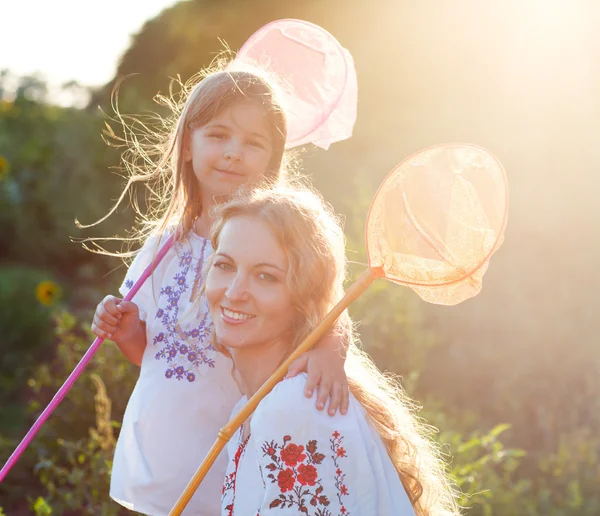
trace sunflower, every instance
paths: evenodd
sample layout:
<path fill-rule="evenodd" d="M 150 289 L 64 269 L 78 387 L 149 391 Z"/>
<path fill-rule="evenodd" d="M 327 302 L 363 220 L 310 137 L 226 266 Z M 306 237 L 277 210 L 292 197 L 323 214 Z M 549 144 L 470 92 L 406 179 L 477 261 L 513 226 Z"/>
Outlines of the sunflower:
<path fill-rule="evenodd" d="M 36 288 L 36 297 L 39 303 L 46 306 L 51 306 L 56 303 L 59 298 L 61 293 L 61 289 L 59 285 L 52 281 L 43 281 L 38 284 Z"/>
<path fill-rule="evenodd" d="M 4 179 L 8 174 L 10 169 L 10 164 L 9 162 L 4 156 L 0 155 L 0 181 Z"/>

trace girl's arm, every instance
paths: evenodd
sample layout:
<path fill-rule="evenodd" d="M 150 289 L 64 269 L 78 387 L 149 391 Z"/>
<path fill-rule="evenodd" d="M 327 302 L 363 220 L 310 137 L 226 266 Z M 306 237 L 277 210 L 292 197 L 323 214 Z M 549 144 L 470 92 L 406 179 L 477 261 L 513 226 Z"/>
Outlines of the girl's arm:
<path fill-rule="evenodd" d="M 308 398 L 312 397 L 314 391 L 318 386 L 318 393 L 316 401 L 317 410 L 323 410 L 329 397 L 328 413 L 333 417 L 339 407 L 342 414 L 346 414 L 349 402 L 349 389 L 345 369 L 346 352 L 353 339 L 353 332 L 352 321 L 345 311 L 339 318 L 335 328 L 326 336 L 321 339 L 314 349 L 304 354 L 292 363 L 288 371 L 287 377 L 291 378 L 302 372 L 308 372 L 308 379 L 305 390 L 305 394 Z"/>
<path fill-rule="evenodd" d="M 99 305 L 94 318 L 94 324 L 98 318 L 104 319 L 105 326 L 99 329 L 104 330 L 105 335 L 95 334 L 101 337 L 113 340 L 118 346 L 125 357 L 134 364 L 140 366 L 147 343 L 146 328 L 146 320 L 149 314 L 153 316 L 156 312 L 156 293 L 160 291 L 160 278 L 156 278 L 157 270 L 155 270 L 151 277 L 147 279 L 135 295 L 132 302 L 126 302 L 119 298 L 112 296 L 107 296 Z M 122 296 L 126 296 L 147 267 L 155 258 L 157 253 L 169 234 L 165 233 L 159 242 L 159 235 L 153 234 L 145 242 L 128 269 L 119 291 Z M 104 313 L 100 310 L 103 304 Z"/>
<path fill-rule="evenodd" d="M 135 365 L 141 366 L 143 355 L 145 351 L 147 341 L 146 334 L 146 323 L 138 318 L 139 323 L 138 328 L 127 340 L 115 340 L 114 335 L 112 339 L 117 345 L 126 358 Z M 123 313 L 125 315 L 125 310 L 129 309 L 129 307 L 122 307 L 120 306 L 126 302 L 122 302 L 118 307 Z"/>

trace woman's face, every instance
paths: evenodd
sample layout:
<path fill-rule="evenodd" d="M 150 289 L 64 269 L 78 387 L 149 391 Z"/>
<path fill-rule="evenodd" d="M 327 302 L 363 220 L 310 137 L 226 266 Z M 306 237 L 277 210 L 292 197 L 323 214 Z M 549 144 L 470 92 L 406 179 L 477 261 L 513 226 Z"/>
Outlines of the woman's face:
<path fill-rule="evenodd" d="M 286 254 L 265 222 L 258 218 L 237 217 L 227 221 L 221 231 L 218 247 L 215 251 L 214 261 L 206 279 L 206 294 L 218 342 L 231 349 L 252 348 L 259 351 L 268 349 L 272 345 L 289 344 L 292 336 L 293 323 L 296 312 L 291 291 L 286 281 L 288 262 Z"/>

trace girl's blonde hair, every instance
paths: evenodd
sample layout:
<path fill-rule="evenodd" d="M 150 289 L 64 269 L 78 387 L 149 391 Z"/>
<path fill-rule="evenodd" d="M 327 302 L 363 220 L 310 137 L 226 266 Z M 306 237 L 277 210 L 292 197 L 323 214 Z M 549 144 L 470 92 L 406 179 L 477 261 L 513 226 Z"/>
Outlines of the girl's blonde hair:
<path fill-rule="evenodd" d="M 227 70 L 227 61 L 221 60 L 213 67 L 199 73 L 184 84 L 178 82 L 181 90 L 177 96 L 172 91 L 169 96 L 157 95 L 156 101 L 170 109 L 171 114 L 167 119 L 154 114 L 151 123 L 137 118 L 120 115 L 117 104 L 113 104 L 117 122 L 122 126 L 123 136 L 118 136 L 107 124 L 106 138 L 109 144 L 116 144 L 126 147 L 121 159 L 128 178 L 126 186 L 111 210 L 101 219 L 92 225 L 98 224 L 113 214 L 128 194 L 133 208 L 138 218 L 138 227 L 132 238 L 115 240 L 143 241 L 152 233 L 162 233 L 168 228 L 178 228 L 178 239 L 183 239 L 193 227 L 195 219 L 201 214 L 202 208 L 199 183 L 193 172 L 192 163 L 184 160 L 184 147 L 194 129 L 203 126 L 224 110 L 240 102 L 256 102 L 263 108 L 271 129 L 272 144 L 272 157 L 263 179 L 266 183 L 275 184 L 285 181 L 288 168 L 291 162 L 285 152 L 287 132 L 286 118 L 274 86 L 264 72 L 257 70 Z M 140 205 L 132 187 L 139 183 L 145 184 L 147 190 L 145 210 Z M 108 253 L 97 244 L 97 239 L 89 239 L 104 254 L 129 256 L 134 253 Z"/>
<path fill-rule="evenodd" d="M 343 295 L 343 285 L 346 274 L 345 241 L 342 229 L 331 209 L 319 196 L 311 191 L 279 187 L 254 191 L 247 196 L 236 198 L 216 208 L 218 216 L 212 231 L 212 247 L 217 250 L 221 232 L 227 221 L 237 217 L 258 217 L 271 228 L 279 244 L 286 253 L 289 263 L 287 282 L 293 296 L 298 315 L 296 320 L 293 345 L 297 346 L 318 324 Z M 380 436 L 416 511 L 418 516 L 449 515 L 460 514 L 455 493 L 448 479 L 443 461 L 436 445 L 431 439 L 429 427 L 421 422 L 414 412 L 415 407 L 397 381 L 379 371 L 368 356 L 357 347 L 352 336 L 347 356 L 346 368 L 351 392 L 364 408 L 373 426 Z M 347 331 L 351 326 L 349 317 L 344 312 L 345 321 L 340 326 Z"/>

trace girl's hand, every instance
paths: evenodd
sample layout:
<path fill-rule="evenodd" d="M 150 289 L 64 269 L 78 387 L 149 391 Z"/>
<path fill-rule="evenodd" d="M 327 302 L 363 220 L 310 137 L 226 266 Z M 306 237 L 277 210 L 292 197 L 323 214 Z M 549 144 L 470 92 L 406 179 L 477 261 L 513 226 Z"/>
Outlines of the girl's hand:
<path fill-rule="evenodd" d="M 319 347 L 305 353 L 292 363 L 288 370 L 287 377 L 291 378 L 302 372 L 308 372 L 308 378 L 305 390 L 305 395 L 310 398 L 313 393 L 314 389 L 318 387 L 318 394 L 316 404 L 318 410 L 323 410 L 329 397 L 328 413 L 333 417 L 339 407 L 342 414 L 346 414 L 349 403 L 349 388 L 344 368 L 345 360 L 344 346 L 340 345 L 340 337 L 329 336 L 319 343 Z"/>
<path fill-rule="evenodd" d="M 110 295 L 105 297 L 97 307 L 91 328 L 93 334 L 101 338 L 110 339 L 118 344 L 131 341 L 137 338 L 141 329 L 142 324 L 139 318 L 139 308 L 135 303 L 124 301 L 116 297 Z"/>

